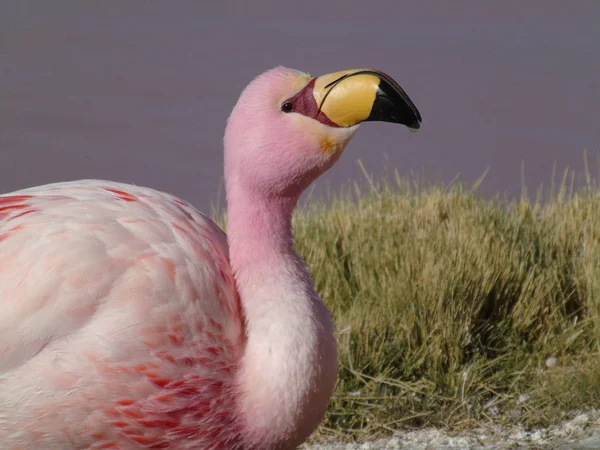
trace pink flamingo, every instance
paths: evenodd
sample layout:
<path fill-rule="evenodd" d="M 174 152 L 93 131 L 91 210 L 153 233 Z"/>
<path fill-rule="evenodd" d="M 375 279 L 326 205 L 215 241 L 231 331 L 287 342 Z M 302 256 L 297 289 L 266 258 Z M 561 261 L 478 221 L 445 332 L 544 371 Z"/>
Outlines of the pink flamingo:
<path fill-rule="evenodd" d="M 294 250 L 290 218 L 302 191 L 337 160 L 362 121 L 375 120 L 401 123 L 415 129 L 420 127 L 420 113 L 397 83 L 380 71 L 353 70 L 315 77 L 280 66 L 257 77 L 243 92 L 228 121 L 224 140 L 229 226 L 228 238 L 213 222 L 184 201 L 155 190 L 111 182 L 91 180 L 46 185 L 0 196 L 0 448 L 5 449 L 292 449 L 304 441 L 321 422 L 336 381 L 337 355 L 330 314 L 316 293 L 306 265 Z"/>

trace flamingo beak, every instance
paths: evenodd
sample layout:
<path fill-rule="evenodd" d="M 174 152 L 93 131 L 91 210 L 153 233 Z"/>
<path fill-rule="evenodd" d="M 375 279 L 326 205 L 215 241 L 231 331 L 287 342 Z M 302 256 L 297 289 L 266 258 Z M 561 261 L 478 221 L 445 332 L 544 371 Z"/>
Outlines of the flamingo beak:
<path fill-rule="evenodd" d="M 382 121 L 403 124 L 415 131 L 419 129 L 422 120 L 419 111 L 401 87 L 390 77 L 382 72 L 369 69 L 354 69 L 320 76 L 311 80 L 309 84 L 293 98 L 289 100 L 293 106 L 293 111 L 313 118 L 324 124 L 335 127 L 351 127 L 365 121 Z"/>

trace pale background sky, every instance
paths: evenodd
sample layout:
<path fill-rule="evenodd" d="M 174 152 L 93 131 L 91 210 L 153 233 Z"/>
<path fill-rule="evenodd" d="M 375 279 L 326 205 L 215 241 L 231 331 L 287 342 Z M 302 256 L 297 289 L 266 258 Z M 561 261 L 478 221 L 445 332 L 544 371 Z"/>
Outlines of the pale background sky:
<path fill-rule="evenodd" d="M 256 75 L 279 64 L 307 71 L 314 75 L 348 68 L 371 67 L 390 73 L 403 86 L 423 114 L 423 128 L 416 135 L 391 124 L 365 124 L 339 163 L 319 183 L 320 190 L 361 176 L 356 162 L 360 157 L 369 171 L 379 172 L 386 164 L 404 174 L 423 171 L 429 179 L 453 180 L 459 172 L 463 180 L 472 181 L 491 168 L 482 186 L 483 193 L 520 193 L 521 161 L 525 163 L 526 180 L 531 190 L 542 183 L 549 184 L 553 165 L 583 170 L 583 149 L 587 149 L 594 164 L 600 148 L 600 0 L 478 1 L 326 1 L 322 0 L 233 2 L 183 1 L 157 2 L 51 1 L 1 0 L 0 5 L 0 193 L 49 182 L 88 178 L 104 178 L 150 186 L 179 195 L 206 211 L 216 198 L 222 181 L 222 136 L 226 119 L 241 90 Z"/>

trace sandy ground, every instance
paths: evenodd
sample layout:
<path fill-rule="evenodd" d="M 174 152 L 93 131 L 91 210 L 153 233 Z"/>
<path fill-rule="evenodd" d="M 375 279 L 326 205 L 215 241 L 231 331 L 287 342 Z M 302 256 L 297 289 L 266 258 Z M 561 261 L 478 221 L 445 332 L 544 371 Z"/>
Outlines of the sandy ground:
<path fill-rule="evenodd" d="M 576 449 L 600 449 L 600 411 L 592 411 L 579 414 L 560 426 L 545 429 L 527 430 L 517 427 L 513 428 L 491 427 L 478 429 L 457 433 L 446 432 L 435 429 L 401 432 L 387 439 L 379 440 L 368 443 L 354 444 L 346 444 L 332 443 L 307 446 L 303 450 L 360 450 L 411 449 L 422 450 L 445 449 L 475 449 L 479 450 L 504 449 L 555 449 L 559 450 Z"/>

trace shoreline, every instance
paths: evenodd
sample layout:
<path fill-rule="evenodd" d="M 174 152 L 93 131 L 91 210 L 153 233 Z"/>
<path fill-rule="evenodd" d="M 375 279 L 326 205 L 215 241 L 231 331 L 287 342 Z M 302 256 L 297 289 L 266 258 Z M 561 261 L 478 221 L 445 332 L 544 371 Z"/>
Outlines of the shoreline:
<path fill-rule="evenodd" d="M 600 449 L 600 410 L 593 410 L 578 414 L 560 425 L 544 428 L 532 429 L 528 430 L 520 426 L 505 427 L 497 425 L 491 425 L 458 432 L 453 432 L 432 428 L 416 430 L 399 431 L 390 437 L 362 443 L 347 443 L 331 442 L 306 444 L 300 448 L 304 450 L 383 450 L 406 449 L 424 450 L 443 449 L 487 450 L 496 449 L 542 449 L 547 450 L 554 449 L 558 450 L 577 449 Z"/>

